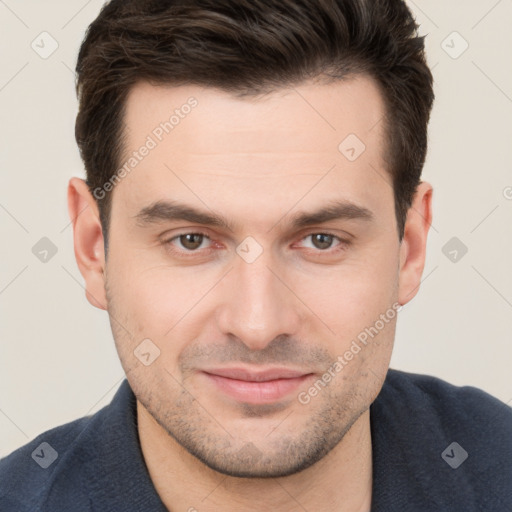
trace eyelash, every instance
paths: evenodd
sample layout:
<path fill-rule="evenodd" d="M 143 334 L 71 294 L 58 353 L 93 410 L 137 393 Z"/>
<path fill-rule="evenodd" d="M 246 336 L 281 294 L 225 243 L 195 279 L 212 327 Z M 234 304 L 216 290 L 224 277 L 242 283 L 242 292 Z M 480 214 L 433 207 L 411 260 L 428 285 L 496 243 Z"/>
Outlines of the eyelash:
<path fill-rule="evenodd" d="M 187 232 L 183 232 L 176 235 L 169 239 L 163 241 L 162 244 L 171 252 L 180 256 L 180 257 L 191 258 L 197 257 L 200 253 L 200 249 L 192 250 L 178 250 L 173 247 L 172 242 L 183 236 L 194 234 L 195 235 L 201 235 L 210 240 L 212 240 L 207 233 L 200 231 L 189 231 Z M 328 231 L 316 231 L 306 234 L 301 240 L 301 241 L 313 235 L 320 234 L 330 236 L 339 241 L 339 244 L 332 249 L 327 249 L 323 250 L 319 249 L 308 249 L 320 254 L 326 254 L 333 255 L 346 249 L 350 245 L 350 241 L 342 238 Z M 216 249 L 207 248 L 207 254 Z"/>

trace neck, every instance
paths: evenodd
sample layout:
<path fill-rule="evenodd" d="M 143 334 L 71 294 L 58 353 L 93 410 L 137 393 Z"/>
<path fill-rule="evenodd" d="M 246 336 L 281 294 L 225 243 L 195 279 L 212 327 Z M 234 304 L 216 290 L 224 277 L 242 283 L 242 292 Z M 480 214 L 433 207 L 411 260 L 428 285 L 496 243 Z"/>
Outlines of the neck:
<path fill-rule="evenodd" d="M 277 478 L 240 478 L 228 476 L 211 469 L 185 450 L 160 426 L 141 404 L 137 401 L 138 428 L 143 456 L 154 486 L 162 501 L 170 511 L 211 512 L 233 512 L 237 511 L 260 512 L 271 510 L 278 512 L 289 512 L 301 510 L 348 512 L 369 512 L 371 507 L 372 481 L 372 454 L 369 410 L 365 411 L 352 426 L 339 444 L 319 462 L 300 472 L 289 476 Z"/>

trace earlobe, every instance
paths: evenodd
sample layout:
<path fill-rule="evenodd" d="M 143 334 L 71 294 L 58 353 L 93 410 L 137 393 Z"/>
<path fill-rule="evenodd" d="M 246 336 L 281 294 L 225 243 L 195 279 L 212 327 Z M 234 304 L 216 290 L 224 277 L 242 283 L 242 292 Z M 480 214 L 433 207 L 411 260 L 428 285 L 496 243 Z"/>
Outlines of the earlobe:
<path fill-rule="evenodd" d="M 76 260 L 80 271 L 85 281 L 86 295 L 87 300 L 95 307 L 106 310 L 107 306 L 105 290 L 105 261 L 103 236 L 98 207 L 94 198 L 91 194 L 85 181 L 74 176 L 68 183 L 68 211 L 73 227 L 74 251 Z"/>
<path fill-rule="evenodd" d="M 433 188 L 428 182 L 421 182 L 418 187 L 412 203 L 407 215 L 407 219 L 405 225 L 404 236 L 401 244 L 400 251 L 399 292 L 398 302 L 403 305 L 409 302 L 418 292 L 425 263 L 428 232 L 432 222 L 432 202 Z"/>

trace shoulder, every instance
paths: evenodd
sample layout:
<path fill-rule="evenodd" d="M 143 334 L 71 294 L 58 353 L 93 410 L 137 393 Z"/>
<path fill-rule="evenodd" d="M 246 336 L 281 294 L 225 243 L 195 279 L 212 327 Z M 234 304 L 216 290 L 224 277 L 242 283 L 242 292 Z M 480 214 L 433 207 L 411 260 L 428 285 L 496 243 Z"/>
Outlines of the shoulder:
<path fill-rule="evenodd" d="M 111 402 L 93 415 L 86 416 L 44 432 L 0 461 L 0 510 L 23 512 L 67 512 L 92 510 L 92 496 L 105 491 L 105 478 L 110 476 L 110 469 L 115 468 L 114 474 L 119 473 L 119 464 L 123 465 L 127 460 L 119 461 L 119 455 L 124 453 L 125 444 L 131 448 L 129 459 L 136 455 L 136 432 L 134 412 L 134 398 L 128 383 L 124 380 Z M 113 465 L 112 461 L 117 462 L 118 466 Z"/>
<path fill-rule="evenodd" d="M 503 505 L 512 502 L 512 408 L 483 390 L 472 386 L 457 386 L 436 377 L 390 369 L 380 392 L 371 407 L 372 433 L 375 437 L 376 449 L 381 458 L 386 460 L 387 468 L 382 470 L 411 479 L 410 486 L 421 488 L 422 498 L 437 506 L 446 504 L 465 503 L 469 507 L 478 505 L 478 510 L 504 510 Z"/>
<path fill-rule="evenodd" d="M 166 510 L 153 486 L 143 458 L 138 437 L 136 399 L 126 378 L 118 389 L 111 402 L 93 415 L 76 420 L 46 432 L 0 461 L 0 510 L 23 512 L 64 512 L 102 510 L 130 512 L 138 510 Z"/>
<path fill-rule="evenodd" d="M 405 404 L 411 410 L 423 416 L 428 415 L 445 419 L 450 423 L 455 419 L 459 421 L 470 421 L 474 424 L 490 426 L 489 422 L 492 418 L 493 430 L 502 426 L 509 437 L 512 433 L 512 408 L 503 402 L 484 391 L 474 386 L 458 386 L 436 377 L 390 369 L 379 397 L 388 407 L 399 404 L 402 408 Z"/>
<path fill-rule="evenodd" d="M 90 424 L 98 420 L 98 414 L 94 416 L 84 417 L 44 432 L 31 441 L 0 460 L 0 510 L 15 510 L 21 512 L 41 510 L 42 504 L 46 502 L 48 496 L 57 487 L 61 488 L 67 485 L 73 488 L 73 493 L 77 502 L 87 498 L 80 495 L 80 474 L 78 460 L 80 450 L 87 437 Z"/>

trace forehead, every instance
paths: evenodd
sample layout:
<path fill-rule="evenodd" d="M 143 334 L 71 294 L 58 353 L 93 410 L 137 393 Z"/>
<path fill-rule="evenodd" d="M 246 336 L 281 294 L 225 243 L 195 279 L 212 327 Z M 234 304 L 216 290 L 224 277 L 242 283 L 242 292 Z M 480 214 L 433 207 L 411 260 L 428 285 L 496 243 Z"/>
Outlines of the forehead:
<path fill-rule="evenodd" d="M 245 151 L 266 153 L 277 152 L 313 152 L 337 150 L 337 146 L 346 135 L 353 133 L 370 144 L 378 138 L 384 111 L 384 106 L 378 85 L 371 77 L 358 75 L 347 79 L 326 84 L 310 82 L 297 86 L 280 89 L 262 97 L 251 97 L 239 98 L 218 89 L 196 86 L 153 86 L 146 82 L 139 82 L 132 88 L 126 100 L 125 123 L 128 129 L 127 140 L 129 146 L 136 147 L 143 134 L 153 134 L 162 125 L 173 117 L 171 131 L 162 135 L 172 135 L 167 142 L 177 150 L 189 151 L 197 154 L 208 153 L 214 154 L 229 148 L 232 153 Z M 196 105 L 190 109 L 191 97 Z"/>
<path fill-rule="evenodd" d="M 133 164 L 128 176 L 114 189 L 115 195 L 123 197 L 123 203 L 138 210 L 152 201 L 185 196 L 197 204 L 200 198 L 215 199 L 219 208 L 228 204 L 222 200 L 261 212 L 270 196 L 274 202 L 290 206 L 309 187 L 320 193 L 332 191 L 342 183 L 347 197 L 357 197 L 359 203 L 370 198 L 375 188 L 390 187 L 382 178 L 387 178 L 383 159 L 384 141 L 384 104 L 378 87 L 374 80 L 364 75 L 328 84 L 311 83 L 280 90 L 259 98 L 237 98 L 225 91 L 193 85 L 176 87 L 151 85 L 145 82 L 136 83 L 127 98 L 125 113 L 125 149 L 122 165 L 131 159 Z M 142 158 L 132 156 L 144 146 L 151 147 Z M 314 194 L 308 196 L 314 201 Z"/>

